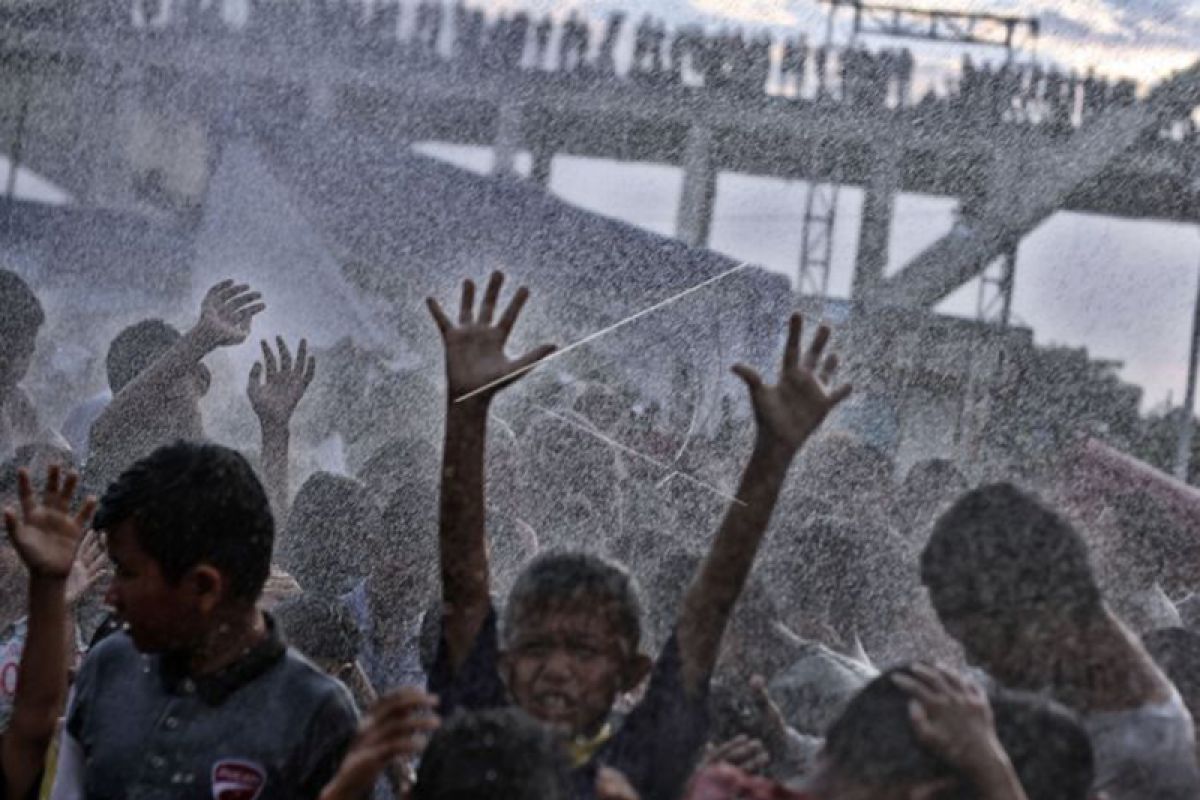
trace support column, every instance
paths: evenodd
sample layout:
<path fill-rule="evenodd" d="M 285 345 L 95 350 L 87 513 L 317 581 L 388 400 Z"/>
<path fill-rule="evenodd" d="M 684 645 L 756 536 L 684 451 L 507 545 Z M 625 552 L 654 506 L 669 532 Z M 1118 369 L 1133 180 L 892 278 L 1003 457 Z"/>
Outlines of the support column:
<path fill-rule="evenodd" d="M 499 109 L 496 135 L 493 148 L 494 156 L 492 174 L 503 177 L 517 177 L 515 159 L 524 139 L 524 110 L 519 103 L 505 102 Z"/>
<path fill-rule="evenodd" d="M 899 188 L 899 179 L 897 167 L 897 155 L 891 147 L 883 147 L 876 151 L 865 188 L 852 288 L 852 296 L 857 299 L 867 299 L 883 282 L 887 263 L 890 233 L 894 209 L 894 200 Z"/>
<path fill-rule="evenodd" d="M 532 156 L 531 181 L 544 190 L 549 189 L 552 166 L 555 149 L 553 145 L 548 142 L 543 142 L 533 149 Z"/>
<path fill-rule="evenodd" d="M 677 214 L 676 227 L 677 238 L 691 246 L 707 246 L 711 227 L 716 187 L 716 172 L 713 165 L 713 134 L 711 129 L 700 125 L 693 125 L 688 132 L 683 155 L 683 182 Z"/>
<path fill-rule="evenodd" d="M 143 75 L 140 70 L 119 63 L 98 80 L 85 75 L 80 76 L 80 88 L 86 96 L 80 100 L 90 112 L 77 145 L 81 157 L 87 166 L 82 193 L 87 203 L 104 208 L 128 208 L 135 204 L 133 193 L 133 173 L 130 155 L 140 102 Z"/>

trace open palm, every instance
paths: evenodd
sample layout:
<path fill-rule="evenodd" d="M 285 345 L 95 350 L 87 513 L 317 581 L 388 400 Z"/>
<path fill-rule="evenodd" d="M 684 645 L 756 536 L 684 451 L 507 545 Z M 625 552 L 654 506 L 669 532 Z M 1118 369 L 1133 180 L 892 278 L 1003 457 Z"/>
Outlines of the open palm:
<path fill-rule="evenodd" d="M 214 348 L 240 344 L 248 337 L 253 317 L 265 310 L 265 304 L 261 302 L 261 294 L 251 290 L 247 284 L 236 284 L 231 280 L 225 280 L 210 288 L 202 302 L 200 318 L 196 327 L 205 345 L 210 348 Z"/>
<path fill-rule="evenodd" d="M 477 315 L 474 308 L 475 283 L 464 280 L 458 325 L 453 324 L 437 302 L 431 298 L 426 302 L 442 335 L 445 349 L 448 387 L 451 400 L 458 401 L 469 395 L 487 399 L 526 373 L 536 363 L 554 351 L 554 345 L 542 345 L 515 359 L 510 359 L 503 351 L 530 292 L 524 287 L 519 288 L 498 322 L 493 322 L 504 278 L 502 273 L 494 272 L 489 280 L 483 302 Z"/>
<path fill-rule="evenodd" d="M 278 361 L 265 340 L 261 342 L 263 360 L 254 364 L 251 370 L 247 391 L 254 413 L 265 423 L 288 425 L 299 402 L 303 398 L 315 375 L 316 359 L 308 354 L 306 339 L 300 339 L 295 360 L 282 337 L 276 337 L 278 352 Z"/>
<path fill-rule="evenodd" d="M 845 384 L 831 389 L 831 382 L 839 364 L 836 354 L 823 355 L 831 333 L 825 324 L 819 327 L 809 347 L 801 357 L 800 350 L 802 317 L 798 313 L 791 316 L 779 382 L 773 386 L 765 384 L 757 372 L 748 366 L 738 364 L 732 369 L 749 387 L 760 439 L 794 454 L 820 425 L 831 411 L 851 393 L 851 387 Z"/>
<path fill-rule="evenodd" d="M 71 514 L 70 507 L 80 477 L 73 471 L 68 471 L 64 479 L 59 467 L 53 466 L 48 469 L 45 488 L 40 499 L 36 497 L 27 470 L 21 469 L 18 473 L 19 511 L 7 507 L 4 511 L 6 531 L 16 550 L 32 575 L 65 580 L 69 574 L 81 541 L 96 505 L 95 498 L 88 498 L 78 512 Z"/>

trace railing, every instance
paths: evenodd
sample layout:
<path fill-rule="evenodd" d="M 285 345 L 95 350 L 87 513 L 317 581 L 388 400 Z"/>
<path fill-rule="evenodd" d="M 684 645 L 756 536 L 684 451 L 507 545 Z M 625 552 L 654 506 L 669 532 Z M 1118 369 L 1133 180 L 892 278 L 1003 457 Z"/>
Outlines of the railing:
<path fill-rule="evenodd" d="M 423 0 L 415 5 L 380 0 L 369 5 L 349 0 L 265 1 L 254 3 L 243 26 L 228 25 L 218 14 L 219 3 L 110 0 L 63 0 L 53 3 L 0 6 L 0 30 L 57 29 L 112 42 L 151 37 L 221 37 L 247 42 L 322 49 L 341 58 L 381 65 L 419 60 L 461 70 L 547 72 L 582 81 L 618 81 L 665 89 L 677 87 L 767 102 L 833 104 L 869 113 L 885 111 L 924 120 L 983 127 L 1004 123 L 1042 126 L 1065 135 L 1113 107 L 1138 104 L 1135 83 L 1078 75 L 1036 65 L 977 65 L 966 59 L 939 92 L 929 91 L 918 100 L 914 96 L 915 59 L 908 49 L 834 49 L 810 45 L 803 36 L 782 38 L 733 30 L 711 33 L 694 26 L 672 28 L 647 16 L 634 25 L 619 11 L 603 21 L 588 21 L 574 12 L 562 19 L 519 12 L 489 16 L 480 9 Z"/>

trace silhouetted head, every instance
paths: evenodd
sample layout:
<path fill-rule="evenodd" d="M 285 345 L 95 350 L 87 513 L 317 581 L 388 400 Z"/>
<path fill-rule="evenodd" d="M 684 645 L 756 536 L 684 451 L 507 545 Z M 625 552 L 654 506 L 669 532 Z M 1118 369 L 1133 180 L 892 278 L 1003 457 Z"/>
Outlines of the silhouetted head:
<path fill-rule="evenodd" d="M 1038 633 L 1082 625 L 1103 613 L 1103 603 L 1084 540 L 1066 520 L 1030 495 L 1007 483 L 987 485 L 964 494 L 937 521 L 921 556 L 921 577 L 945 630 L 961 644 L 971 662 L 986 669 L 1006 685 L 1032 689 L 1034 676 L 1026 671 L 1032 651 L 1055 647 L 1055 639 L 1040 638 Z"/>
<path fill-rule="evenodd" d="M 35 351 L 38 332 L 45 321 L 45 314 L 41 303 L 26 282 L 16 274 L 7 270 L 0 270 L 0 308 L 4 309 L 0 316 L 0 402 L 5 401 L 10 393 L 26 375 Z"/>

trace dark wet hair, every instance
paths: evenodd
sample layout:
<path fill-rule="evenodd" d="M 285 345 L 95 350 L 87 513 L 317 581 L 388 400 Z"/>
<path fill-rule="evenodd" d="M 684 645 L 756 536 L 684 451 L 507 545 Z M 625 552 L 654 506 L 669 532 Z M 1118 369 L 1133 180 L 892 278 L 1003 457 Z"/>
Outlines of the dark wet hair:
<path fill-rule="evenodd" d="M 125 328 L 111 341 L 106 358 L 106 368 L 108 383 L 113 394 L 117 394 L 131 381 L 153 363 L 166 351 L 182 338 L 179 331 L 161 319 L 147 319 Z"/>
<path fill-rule="evenodd" d="M 997 690 L 990 694 L 997 736 L 1008 755 L 1028 800 L 1084 800 L 1089 797 L 1094 777 L 1094 758 L 1089 735 L 1075 714 L 1052 700 L 1025 692 Z"/>
<path fill-rule="evenodd" d="M 1005 482 L 980 487 L 964 494 L 938 520 L 920 558 L 921 580 L 929 590 L 932 603 L 942 617 L 978 613 L 1005 619 L 1017 619 L 1030 613 L 1054 609 L 1088 617 L 1102 610 L 1101 595 L 1090 562 L 1087 546 L 1080 533 L 1064 518 L 1032 496 Z"/>
<path fill-rule="evenodd" d="M 593 554 L 569 551 L 551 551 L 535 557 L 518 577 L 509 595 L 504 614 L 503 635 L 507 641 L 524 616 L 582 603 L 610 618 L 618 634 L 627 640 L 635 652 L 640 644 L 642 611 L 636 582 L 627 570 L 615 563 Z"/>
<path fill-rule="evenodd" d="M 366 488 L 354 479 L 319 471 L 308 478 L 301 487 L 293 501 L 285 534 L 280 547 L 280 561 L 306 591 L 335 595 L 351 590 L 355 581 L 365 577 L 367 560 L 381 539 L 382 514 Z"/>
<path fill-rule="evenodd" d="M 0 317 L 0 340 L 6 344 L 22 337 L 34 336 L 45 321 L 45 313 L 40 301 L 25 280 L 12 271 L 0 269 L 0 308 L 4 309 Z"/>
<path fill-rule="evenodd" d="M 358 657 L 361 644 L 361 633 L 347 607 L 340 600 L 307 593 L 286 601 L 273 611 L 274 617 L 287 642 L 302 654 L 311 659 L 332 661 L 338 664 L 353 663 Z"/>
<path fill-rule="evenodd" d="M 258 599 L 269 573 L 274 536 L 274 522 L 264 488 L 246 459 L 234 450 L 218 445 L 182 441 L 159 448 L 124 471 L 102 496 L 93 524 L 97 530 L 110 530 L 126 520 L 132 520 L 138 544 L 158 564 L 168 581 L 178 582 L 188 570 L 204 562 L 217 568 L 228 581 L 231 598 L 252 603 Z"/>
<path fill-rule="evenodd" d="M 922 745 L 912 727 L 909 708 L 911 697 L 892 680 L 898 674 L 912 674 L 908 668 L 901 667 L 887 671 L 873 680 L 851 699 L 844 710 L 828 729 L 823 752 L 837 772 L 865 786 L 882 786 L 894 783 L 921 783 L 955 776 L 956 772 Z"/>
<path fill-rule="evenodd" d="M 422 757 L 413 794 L 414 800 L 491 800 L 498 797 L 507 800 L 567 800 L 572 796 L 569 767 L 564 750 L 555 735 L 520 709 L 510 708 L 457 713 L 432 736 Z"/>

